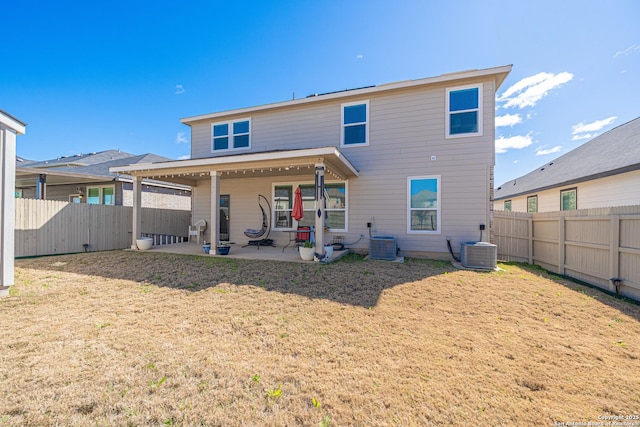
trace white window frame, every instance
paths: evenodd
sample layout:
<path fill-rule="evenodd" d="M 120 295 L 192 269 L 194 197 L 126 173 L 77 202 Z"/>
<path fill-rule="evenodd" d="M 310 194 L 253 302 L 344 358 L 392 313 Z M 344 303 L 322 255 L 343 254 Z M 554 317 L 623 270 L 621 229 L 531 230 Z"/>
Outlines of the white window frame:
<path fill-rule="evenodd" d="M 271 198 L 272 210 L 271 215 L 272 221 L 272 231 L 292 231 L 297 230 L 298 222 L 293 218 L 291 218 L 292 224 L 292 228 L 287 228 L 277 227 L 277 221 L 275 220 L 276 210 L 276 203 L 275 190 L 276 186 L 292 186 L 292 197 L 295 197 L 295 189 L 299 186 L 314 186 L 314 181 L 301 181 L 299 182 L 278 182 L 272 184 L 272 193 Z M 345 209 L 332 209 L 328 208 L 324 211 L 329 212 L 333 211 L 340 212 L 344 211 L 345 219 L 345 229 L 330 228 L 329 232 L 348 232 L 348 210 L 349 189 L 348 180 L 344 181 L 326 181 L 324 185 L 331 184 L 336 184 L 343 183 L 345 190 Z M 286 210 L 292 211 L 292 208 Z M 293 199 L 292 201 L 292 207 L 293 205 Z M 285 209 L 279 209 L 284 211 Z"/>
<path fill-rule="evenodd" d="M 218 153 L 223 152 L 236 151 L 249 150 L 251 147 L 251 137 L 252 123 L 251 118 L 243 118 L 241 119 L 237 119 L 230 121 L 212 123 L 210 129 L 210 137 L 211 135 L 210 148 L 212 153 Z M 220 125 L 228 125 L 228 132 L 227 136 L 228 140 L 228 147 L 225 149 L 215 149 L 214 146 L 215 141 L 214 134 L 214 127 Z M 249 126 L 249 131 L 247 132 L 237 134 L 233 133 L 233 125 L 240 122 L 248 122 Z M 235 148 L 234 143 L 235 137 L 248 135 L 248 147 L 243 147 Z"/>
<path fill-rule="evenodd" d="M 87 197 L 86 203 L 89 203 L 89 193 L 90 189 L 96 189 L 96 187 L 99 191 L 99 201 L 98 205 L 104 205 L 103 201 L 104 195 L 104 189 L 107 188 L 111 188 L 113 191 L 113 204 L 109 204 L 108 206 L 115 206 L 116 202 L 116 195 L 115 186 L 113 185 L 106 185 L 104 186 L 87 186 L 86 191 L 86 199 Z"/>
<path fill-rule="evenodd" d="M 445 136 L 447 139 L 471 137 L 482 136 L 483 132 L 483 88 L 482 84 L 475 84 L 473 85 L 469 85 L 447 88 L 446 89 L 446 93 L 445 100 L 446 104 L 445 117 Z M 463 110 L 452 112 L 450 110 L 450 93 L 462 90 L 473 89 L 478 88 L 478 109 L 473 109 Z M 451 115 L 461 113 L 472 112 L 477 110 L 478 116 L 478 131 L 476 132 L 453 134 L 450 133 Z"/>
<path fill-rule="evenodd" d="M 369 100 L 360 101 L 345 103 L 341 104 L 340 142 L 340 146 L 343 148 L 369 146 L 370 113 L 370 109 Z M 349 144 L 345 144 L 345 127 L 357 126 L 358 125 L 365 125 L 365 143 Z M 365 105 L 366 110 L 365 113 L 365 121 L 361 122 L 346 124 L 344 123 L 345 117 L 344 110 L 345 112 L 345 107 L 355 106 L 358 105 Z"/>
<path fill-rule="evenodd" d="M 428 175 L 424 176 L 408 176 L 406 189 L 407 197 L 407 234 L 428 234 L 439 235 L 442 233 L 441 228 L 441 213 L 442 209 L 441 202 L 442 197 L 441 186 L 441 175 Z M 437 209 L 411 208 L 411 182 L 414 180 L 420 180 L 422 179 L 436 179 L 437 183 L 437 201 L 436 199 Z M 436 230 L 411 230 L 411 213 L 415 210 L 435 210 L 437 215 Z"/>

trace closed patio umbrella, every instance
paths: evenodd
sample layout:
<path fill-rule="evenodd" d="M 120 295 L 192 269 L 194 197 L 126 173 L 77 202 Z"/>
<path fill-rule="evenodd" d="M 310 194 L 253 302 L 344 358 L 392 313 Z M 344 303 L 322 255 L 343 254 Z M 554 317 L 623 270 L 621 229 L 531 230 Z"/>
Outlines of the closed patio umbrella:
<path fill-rule="evenodd" d="M 296 221 L 300 221 L 304 216 L 302 197 L 301 190 L 299 186 L 295 191 L 293 208 L 292 212 L 292 216 Z"/>

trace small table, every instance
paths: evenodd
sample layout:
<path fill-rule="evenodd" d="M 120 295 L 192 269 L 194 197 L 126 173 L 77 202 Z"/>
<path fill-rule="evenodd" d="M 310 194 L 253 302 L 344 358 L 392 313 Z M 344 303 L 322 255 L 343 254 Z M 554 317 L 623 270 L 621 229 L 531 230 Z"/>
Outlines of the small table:
<path fill-rule="evenodd" d="M 282 251 L 283 251 L 293 243 L 294 243 L 298 242 L 297 237 L 298 237 L 298 233 L 309 233 L 309 240 L 313 242 L 314 240 L 315 242 L 314 234 L 314 230 L 312 226 L 310 230 L 283 230 L 281 231 L 289 234 L 288 244 L 283 247 Z"/>

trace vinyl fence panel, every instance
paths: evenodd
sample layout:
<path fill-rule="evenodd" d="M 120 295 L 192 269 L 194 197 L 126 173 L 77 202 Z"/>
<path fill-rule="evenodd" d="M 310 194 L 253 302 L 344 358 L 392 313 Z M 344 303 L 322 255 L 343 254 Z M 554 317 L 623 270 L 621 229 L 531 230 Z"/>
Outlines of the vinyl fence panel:
<path fill-rule="evenodd" d="M 132 207 L 67 203 L 69 202 L 29 199 L 16 199 L 15 216 L 15 257 L 21 257 L 122 249 L 131 247 Z M 189 211 L 142 208 L 142 234 L 153 236 L 171 236 L 171 238 L 157 239 L 166 242 L 176 242 L 186 239 L 191 216 Z"/>

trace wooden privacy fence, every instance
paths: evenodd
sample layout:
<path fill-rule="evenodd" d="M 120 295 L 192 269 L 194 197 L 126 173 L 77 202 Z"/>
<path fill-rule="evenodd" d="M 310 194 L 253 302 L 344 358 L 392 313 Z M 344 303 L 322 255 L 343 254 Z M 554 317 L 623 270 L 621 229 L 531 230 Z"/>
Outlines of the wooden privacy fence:
<path fill-rule="evenodd" d="M 79 204 L 57 201 L 29 199 L 16 199 L 15 212 L 15 257 L 20 257 L 72 253 L 87 251 L 100 251 L 130 248 L 132 240 L 132 207 Z M 142 208 L 142 235 L 154 237 L 154 244 L 166 244 L 186 240 L 192 212 L 188 211 Z"/>
<path fill-rule="evenodd" d="M 601 208 L 584 210 L 538 213 L 531 214 L 498 211 L 494 211 L 493 231 L 494 241 L 498 249 L 498 258 L 505 261 L 527 262 L 538 265 L 550 271 L 578 279 L 602 288 L 640 301 L 640 206 Z"/>

